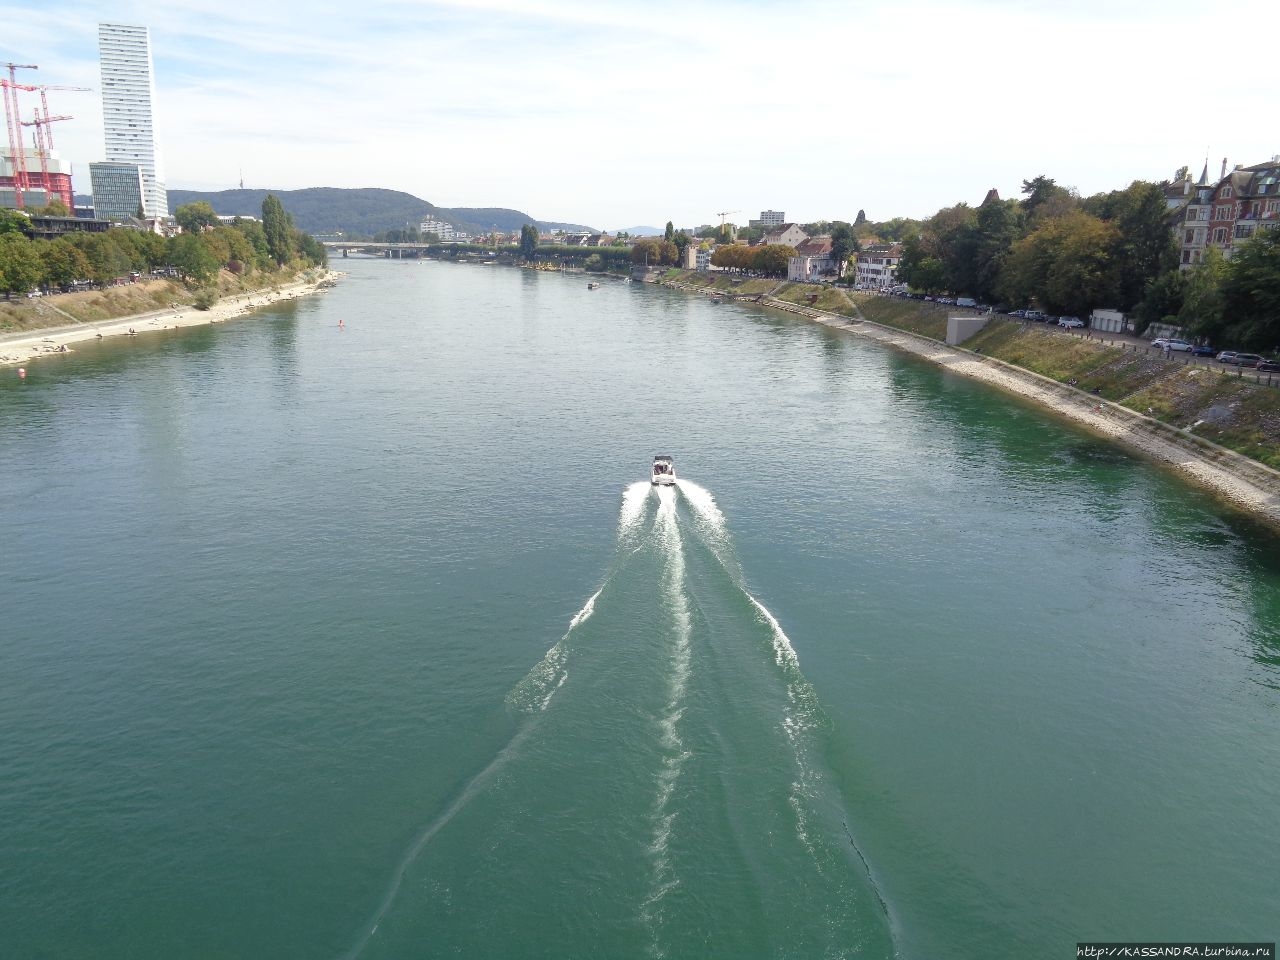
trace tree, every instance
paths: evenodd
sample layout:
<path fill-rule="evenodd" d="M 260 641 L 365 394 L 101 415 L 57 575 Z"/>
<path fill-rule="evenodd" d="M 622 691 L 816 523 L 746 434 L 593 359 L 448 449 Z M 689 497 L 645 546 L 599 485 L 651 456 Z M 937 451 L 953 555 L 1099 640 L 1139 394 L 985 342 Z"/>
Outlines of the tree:
<path fill-rule="evenodd" d="M 31 228 L 29 218 L 13 210 L 0 209 L 0 235 L 11 233 L 27 234 Z"/>
<path fill-rule="evenodd" d="M 669 220 L 665 225 L 664 239 L 668 241 L 673 241 L 675 230 L 674 232 L 673 222 Z"/>
<path fill-rule="evenodd" d="M 211 253 L 206 244 L 201 242 L 201 237 L 190 234 L 182 234 L 172 240 L 170 255 L 170 265 L 177 269 L 190 281 L 200 284 L 207 282 L 216 274 L 220 265 L 215 256 Z"/>
<path fill-rule="evenodd" d="M 531 262 L 536 258 L 539 236 L 536 226 L 526 223 L 521 227 L 520 242 L 519 246 L 521 255 L 525 261 Z"/>
<path fill-rule="evenodd" d="M 671 239 L 677 250 L 676 263 L 682 265 L 685 261 L 685 252 L 692 240 L 685 231 L 682 230 L 675 233 Z"/>
<path fill-rule="evenodd" d="M 0 235 L 0 291 L 7 293 L 24 293 L 33 289 L 40 283 L 43 275 L 43 265 L 35 246 L 36 242 L 18 233 L 11 232 Z"/>
<path fill-rule="evenodd" d="M 1153 323 L 1161 322 L 1167 317 L 1176 318 L 1183 306 L 1188 273 L 1174 267 L 1159 276 L 1149 284 L 1143 298 L 1135 308 L 1133 315 L 1139 335 Z"/>
<path fill-rule="evenodd" d="M 290 233 L 291 223 L 279 199 L 273 194 L 268 194 L 262 204 L 262 223 L 269 254 L 277 266 L 282 266 L 291 258 L 292 252 Z"/>
<path fill-rule="evenodd" d="M 1042 175 L 1027 181 L 1023 180 L 1022 193 L 1027 197 L 1023 202 L 1024 211 L 1029 221 L 1035 221 L 1065 214 L 1077 204 L 1072 192 L 1060 186 L 1052 178 Z"/>
<path fill-rule="evenodd" d="M 854 226 L 859 226 L 865 223 L 867 218 L 866 217 L 865 210 L 859 209 L 854 222 Z"/>
<path fill-rule="evenodd" d="M 1168 211 L 1162 186 L 1135 180 L 1127 189 L 1089 197 L 1082 205 L 1085 210 L 1103 219 L 1115 222 L 1120 231 L 1114 251 L 1118 280 L 1118 304 L 1121 310 L 1130 310 L 1143 300 L 1149 285 L 1159 276 L 1176 265 L 1177 255 L 1175 243 L 1166 220 Z"/>
<path fill-rule="evenodd" d="M 1179 324 L 1190 334 L 1206 338 L 1211 342 L 1220 341 L 1227 331 L 1224 309 L 1223 287 L 1227 274 L 1227 264 L 1220 250 L 1215 247 L 1207 247 L 1201 262 L 1189 271 L 1185 281 L 1182 306 L 1177 315 Z"/>
<path fill-rule="evenodd" d="M 1236 247 L 1227 269 L 1221 296 L 1226 315 L 1230 318 L 1232 342 L 1256 350 L 1275 351 L 1280 348 L 1280 228 L 1272 227 Z"/>
<path fill-rule="evenodd" d="M 769 244 L 748 249 L 752 252 L 752 268 L 767 276 L 786 277 L 789 259 L 797 254 L 795 249 L 789 245 L 781 244 Z"/>
<path fill-rule="evenodd" d="M 90 278 L 91 267 L 83 252 L 65 237 L 59 237 L 45 246 L 43 253 L 44 282 L 54 287 L 66 287 L 75 281 Z"/>
<path fill-rule="evenodd" d="M 1116 226 L 1080 211 L 1047 221 L 1013 245 L 1002 270 L 998 291 L 1008 302 L 1023 303 L 1035 298 L 1050 312 L 1085 316 L 1096 306 L 1114 303 L 1116 295 L 1116 272 L 1111 252 L 1120 232 Z"/>
<path fill-rule="evenodd" d="M 38 215 L 49 217 L 71 217 L 72 213 L 60 198 L 54 197 L 48 201 L 46 205 L 38 211 Z"/>
<path fill-rule="evenodd" d="M 175 219 L 184 232 L 191 233 L 200 233 L 205 229 L 217 226 L 220 222 L 217 215 L 209 203 L 202 201 L 198 201 L 178 207 L 174 214 Z"/>
<path fill-rule="evenodd" d="M 843 275 L 843 269 L 851 254 L 860 251 L 860 246 L 849 223 L 837 222 L 831 228 L 832 254 L 833 260 L 837 266 L 838 275 Z"/>

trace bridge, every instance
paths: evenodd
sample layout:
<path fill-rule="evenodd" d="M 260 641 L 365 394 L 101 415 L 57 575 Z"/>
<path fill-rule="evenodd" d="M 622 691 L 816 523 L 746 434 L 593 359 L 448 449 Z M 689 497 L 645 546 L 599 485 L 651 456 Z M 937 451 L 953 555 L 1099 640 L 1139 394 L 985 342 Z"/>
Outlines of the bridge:
<path fill-rule="evenodd" d="M 423 256 L 430 250 L 438 251 L 452 247 L 472 246 L 466 244 L 417 241 L 393 243 L 351 240 L 326 240 L 321 243 L 329 251 L 341 251 L 342 258 L 348 257 L 351 252 L 390 259 L 418 258 Z M 492 255 L 517 250 L 514 246 L 498 248 L 484 248 Z M 467 252 L 474 252 L 468 248 Z"/>

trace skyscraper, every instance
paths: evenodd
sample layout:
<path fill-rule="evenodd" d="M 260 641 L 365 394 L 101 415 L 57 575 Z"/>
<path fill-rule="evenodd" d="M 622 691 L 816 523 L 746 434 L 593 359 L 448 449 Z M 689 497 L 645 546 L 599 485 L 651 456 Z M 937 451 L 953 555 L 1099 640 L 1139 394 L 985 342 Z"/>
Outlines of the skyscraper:
<path fill-rule="evenodd" d="M 99 41 L 106 158 L 108 162 L 135 164 L 141 169 L 144 189 L 144 209 L 147 217 L 167 217 L 169 212 L 166 186 L 153 124 L 152 108 L 154 77 L 147 27 L 101 23 L 99 27 Z"/>

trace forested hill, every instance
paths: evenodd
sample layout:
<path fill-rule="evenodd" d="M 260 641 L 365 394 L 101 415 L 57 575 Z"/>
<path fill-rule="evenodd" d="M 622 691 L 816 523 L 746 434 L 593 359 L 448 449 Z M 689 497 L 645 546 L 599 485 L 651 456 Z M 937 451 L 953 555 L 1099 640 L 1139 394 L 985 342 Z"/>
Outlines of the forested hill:
<path fill-rule="evenodd" d="M 234 189 L 215 192 L 168 190 L 170 210 L 192 202 L 207 201 L 218 214 L 261 217 L 262 201 L 268 193 L 275 193 L 299 228 L 310 234 L 341 233 L 365 237 L 419 223 L 429 217 L 446 221 L 463 230 L 476 233 L 498 230 L 515 232 L 526 223 L 533 223 L 541 229 L 589 230 L 578 225 L 538 221 L 519 211 L 500 208 L 441 208 L 405 192 L 376 188 L 308 188 L 299 190 Z"/>

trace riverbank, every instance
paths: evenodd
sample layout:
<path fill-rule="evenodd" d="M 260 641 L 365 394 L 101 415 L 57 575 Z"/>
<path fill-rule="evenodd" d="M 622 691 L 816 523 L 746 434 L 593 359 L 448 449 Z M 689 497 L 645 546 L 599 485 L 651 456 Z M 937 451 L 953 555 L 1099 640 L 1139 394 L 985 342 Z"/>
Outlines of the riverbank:
<path fill-rule="evenodd" d="M 97 321 L 76 322 L 60 326 L 32 329 L 0 335 L 0 366 L 26 365 L 45 356 L 74 352 L 74 344 L 111 337 L 143 335 L 151 332 L 224 322 L 250 314 L 265 306 L 311 294 L 332 286 L 341 275 L 328 270 L 311 270 L 295 281 L 276 287 L 267 287 L 222 298 L 205 311 L 190 304 L 179 304 L 157 310 Z M 50 308 L 57 309 L 56 298 L 51 298 Z"/>
<path fill-rule="evenodd" d="M 827 326 L 863 336 L 923 358 L 956 373 L 980 381 L 1026 399 L 1171 468 L 1185 478 L 1280 531 L 1280 471 L 1196 435 L 1093 394 L 982 353 L 947 345 L 941 341 L 866 319 L 851 300 L 839 313 L 807 303 L 808 296 L 797 296 L 791 288 L 792 300 L 769 295 L 783 285 L 774 280 L 772 288 L 740 292 L 741 299 L 802 316 Z M 658 279 L 664 285 L 703 295 L 713 291 L 677 278 Z M 747 281 L 762 286 L 766 281 Z"/>

